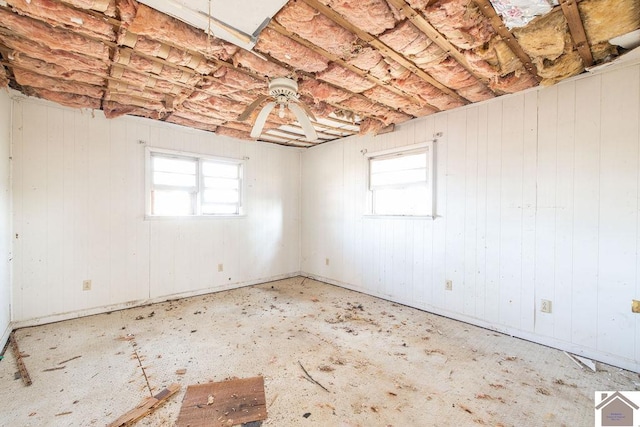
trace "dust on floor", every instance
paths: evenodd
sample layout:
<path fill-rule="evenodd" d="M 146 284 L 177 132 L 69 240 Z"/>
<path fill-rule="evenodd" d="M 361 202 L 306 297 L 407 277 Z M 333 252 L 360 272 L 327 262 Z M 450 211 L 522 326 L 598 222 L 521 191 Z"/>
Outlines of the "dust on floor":
<path fill-rule="evenodd" d="M 169 426 L 175 423 L 187 385 L 235 378 L 264 376 L 268 417 L 263 425 L 282 426 L 475 426 L 594 425 L 594 391 L 599 390 L 635 390 L 640 378 L 637 374 L 599 363 L 597 373 L 581 369 L 560 351 L 316 281 L 299 277 L 265 284 L 18 330 L 15 334 L 34 385 L 27 387 L 15 376 L 16 364 L 9 350 L 0 364 L 0 425 L 39 426 L 80 426 L 103 425 L 119 417 L 146 397 L 177 381 L 183 388 L 137 426 Z M 318 383 L 311 382 L 301 367 Z"/>

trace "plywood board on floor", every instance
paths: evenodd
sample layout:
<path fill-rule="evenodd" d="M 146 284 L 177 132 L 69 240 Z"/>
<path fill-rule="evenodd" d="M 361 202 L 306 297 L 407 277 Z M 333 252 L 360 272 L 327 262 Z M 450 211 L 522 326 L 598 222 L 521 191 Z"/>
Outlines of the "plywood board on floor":
<path fill-rule="evenodd" d="M 238 425 L 254 421 L 264 420 L 267 416 L 263 376 L 243 379 L 234 379 L 220 382 L 192 385 L 188 387 L 184 397 L 182 406 L 175 427 L 225 427 Z"/>

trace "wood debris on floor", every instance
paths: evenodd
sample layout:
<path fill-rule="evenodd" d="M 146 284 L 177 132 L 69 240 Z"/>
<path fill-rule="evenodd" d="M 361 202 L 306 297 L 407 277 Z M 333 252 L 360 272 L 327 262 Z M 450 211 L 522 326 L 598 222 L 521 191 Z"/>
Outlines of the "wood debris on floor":
<path fill-rule="evenodd" d="M 138 420 L 144 417 L 160 406 L 170 397 L 179 391 L 181 387 L 179 384 L 174 383 L 153 396 L 145 399 L 135 408 L 129 411 L 107 426 L 108 427 L 117 427 L 129 425 Z"/>
<path fill-rule="evenodd" d="M 238 425 L 266 419 L 267 415 L 263 376 L 244 379 L 234 379 L 225 381 L 194 385 L 188 386 L 175 427 L 217 427 Z"/>
<path fill-rule="evenodd" d="M 23 360 L 23 355 L 20 351 L 14 332 L 10 334 L 9 340 L 14 354 L 21 378 L 22 378 L 26 386 L 30 386 L 32 383 L 32 381 Z"/>

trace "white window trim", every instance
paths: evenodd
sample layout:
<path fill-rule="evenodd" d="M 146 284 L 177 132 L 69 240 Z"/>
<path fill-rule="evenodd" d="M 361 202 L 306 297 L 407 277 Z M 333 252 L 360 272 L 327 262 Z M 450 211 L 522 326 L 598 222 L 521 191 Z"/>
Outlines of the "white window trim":
<path fill-rule="evenodd" d="M 367 177 L 366 182 L 366 205 L 364 217 L 370 219 L 436 219 L 436 214 L 435 193 L 436 189 L 435 158 L 435 141 L 424 142 L 370 153 L 365 151 Z M 376 159 L 393 158 L 394 156 L 407 154 L 426 151 L 427 157 L 427 186 L 429 187 L 427 204 L 430 212 L 426 215 L 387 215 L 373 214 L 373 196 L 370 183 L 371 174 L 370 171 L 370 159 Z"/>
<path fill-rule="evenodd" d="M 191 152 L 151 147 L 147 146 L 145 149 L 145 208 L 144 220 L 201 220 L 242 218 L 246 216 L 246 202 L 245 198 L 246 190 L 246 181 L 245 177 L 246 165 L 246 159 L 242 159 L 227 157 L 223 157 Z M 151 187 L 152 189 L 151 161 L 152 153 L 157 153 L 175 156 L 189 157 L 198 159 L 198 168 L 197 175 L 199 188 L 202 184 L 201 181 L 203 178 L 200 173 L 200 160 L 211 160 L 221 162 L 226 162 L 241 165 L 240 190 L 240 214 L 213 214 L 201 215 L 203 214 L 173 216 L 169 215 L 151 215 Z M 199 193 L 197 199 L 194 203 L 199 203 Z"/>

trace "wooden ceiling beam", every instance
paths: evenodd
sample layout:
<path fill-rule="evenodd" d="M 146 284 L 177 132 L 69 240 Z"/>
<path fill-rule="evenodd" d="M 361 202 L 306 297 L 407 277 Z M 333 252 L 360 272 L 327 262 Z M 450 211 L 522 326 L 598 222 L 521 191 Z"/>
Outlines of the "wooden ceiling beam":
<path fill-rule="evenodd" d="M 434 78 L 411 61 L 372 35 L 354 25 L 334 10 L 317 0 L 301 0 L 308 5 L 317 10 L 338 25 L 351 32 L 377 50 L 384 56 L 394 60 L 412 72 L 425 81 L 457 100 L 466 104 L 470 103 L 467 100 L 450 88 L 444 85 Z"/>
<path fill-rule="evenodd" d="M 560 0 L 562 11 L 567 21 L 571 36 L 578 52 L 583 61 L 585 67 L 593 66 L 593 56 L 586 35 L 583 23 L 579 11 L 576 0 Z"/>
<path fill-rule="evenodd" d="M 440 33 L 436 28 L 431 25 L 425 17 L 414 9 L 404 0 L 388 0 L 388 2 L 400 10 L 407 19 L 408 19 L 432 41 L 461 65 L 472 75 L 480 81 L 488 90 L 492 91 L 486 84 L 487 79 L 477 73 L 469 64 L 463 53 L 459 50 Z"/>
<path fill-rule="evenodd" d="M 333 62 L 338 64 L 375 84 L 384 88 L 404 98 L 417 105 L 426 105 L 439 111 L 437 108 L 398 88 L 375 77 L 368 72 L 352 65 L 335 55 L 331 53 L 290 31 L 285 28 L 272 19 L 269 25 L 271 29 L 303 45 L 318 54 Z"/>
<path fill-rule="evenodd" d="M 489 0 L 473 0 L 478 6 L 484 15 L 490 22 L 494 29 L 511 50 L 519 59 L 527 72 L 528 72 L 539 81 L 541 80 L 540 76 L 538 75 L 537 70 L 530 57 L 526 54 L 513 35 L 508 29 L 500 17 L 496 12 Z"/>

